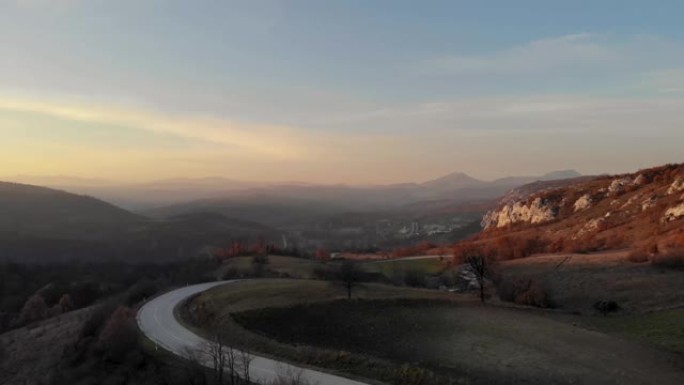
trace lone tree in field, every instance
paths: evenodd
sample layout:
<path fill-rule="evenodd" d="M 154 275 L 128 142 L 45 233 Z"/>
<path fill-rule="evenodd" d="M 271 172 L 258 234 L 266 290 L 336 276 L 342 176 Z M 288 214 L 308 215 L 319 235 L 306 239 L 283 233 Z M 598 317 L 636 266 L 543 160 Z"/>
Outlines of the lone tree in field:
<path fill-rule="evenodd" d="M 339 267 L 336 275 L 338 280 L 343 284 L 347 291 L 348 299 L 351 299 L 352 293 L 352 289 L 361 281 L 363 274 L 362 270 L 359 268 L 358 264 L 351 261 L 344 261 Z"/>
<path fill-rule="evenodd" d="M 480 298 L 482 303 L 486 302 L 485 301 L 485 280 L 491 276 L 493 268 L 491 259 L 481 255 L 473 255 L 466 257 L 464 262 L 470 271 L 474 274 L 479 286 L 480 292 Z"/>

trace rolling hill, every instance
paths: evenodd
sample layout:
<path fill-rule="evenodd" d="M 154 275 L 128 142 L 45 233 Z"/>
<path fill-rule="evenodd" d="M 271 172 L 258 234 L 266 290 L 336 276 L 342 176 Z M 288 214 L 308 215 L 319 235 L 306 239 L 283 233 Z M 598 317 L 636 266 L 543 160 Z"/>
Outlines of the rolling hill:
<path fill-rule="evenodd" d="M 486 245 L 512 258 L 524 256 L 537 252 L 588 251 L 628 248 L 672 249 L 684 246 L 684 163 L 647 169 L 628 174 L 577 178 L 560 182 L 540 182 L 520 187 L 511 191 L 499 202 L 498 207 L 488 212 L 482 219 L 483 231 L 472 240 L 474 244 Z"/>
<path fill-rule="evenodd" d="M 97 238 L 108 232 L 118 232 L 132 227 L 141 223 L 143 218 L 115 206 L 91 197 L 78 195 L 42 187 L 4 182 L 0 182 L 0 232 L 15 234 L 19 236 L 27 235 L 60 238 L 66 237 L 70 238 L 87 239 Z"/>
<path fill-rule="evenodd" d="M 251 221 L 231 218 L 215 213 L 196 213 L 180 215 L 159 219 L 152 219 L 131 213 L 125 210 L 94 198 L 42 187 L 12 183 L 0 182 L 0 260 L 19 260 L 27 262 L 49 262 L 73 260 L 117 260 L 126 261 L 178 259 L 196 256 L 208 247 L 229 245 L 233 240 L 254 240 L 258 238 L 275 241 L 281 239 L 281 233 L 276 229 Z"/>

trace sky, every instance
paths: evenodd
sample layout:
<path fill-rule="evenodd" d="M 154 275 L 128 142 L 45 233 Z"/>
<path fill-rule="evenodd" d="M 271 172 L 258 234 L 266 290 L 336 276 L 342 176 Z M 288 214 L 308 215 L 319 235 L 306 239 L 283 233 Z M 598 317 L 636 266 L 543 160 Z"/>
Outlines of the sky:
<path fill-rule="evenodd" d="M 563 1 L 533 0 L 433 1 L 392 0 L 286 1 L 250 0 L 0 0 L 0 177 L 19 175 L 61 175 L 132 182 L 181 177 L 222 177 L 247 180 L 355 184 L 423 181 L 458 170 L 486 180 L 509 175 L 537 175 L 557 169 L 575 169 L 586 174 L 625 172 L 684 160 L 684 24 L 680 23 L 684 8 L 682 1 Z"/>

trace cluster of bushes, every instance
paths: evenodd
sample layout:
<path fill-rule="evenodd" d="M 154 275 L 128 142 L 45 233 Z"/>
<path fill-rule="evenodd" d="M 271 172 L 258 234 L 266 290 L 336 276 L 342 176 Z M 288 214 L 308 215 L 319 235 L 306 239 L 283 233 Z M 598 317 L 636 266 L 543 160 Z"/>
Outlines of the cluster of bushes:
<path fill-rule="evenodd" d="M 462 242 L 454 246 L 453 250 L 454 264 L 461 264 L 469 255 L 479 255 L 490 258 L 495 258 L 499 260 L 510 260 L 523 258 L 537 253 L 546 252 L 549 247 L 549 242 L 532 233 L 522 233 L 520 234 L 510 235 L 484 240 L 478 240 L 467 242 Z"/>
<path fill-rule="evenodd" d="M 672 249 L 661 252 L 656 244 L 653 243 L 643 248 L 639 248 L 632 251 L 628 254 L 627 259 L 633 263 L 645 263 L 649 262 L 652 266 L 660 268 L 677 269 L 684 269 L 684 248 L 680 248 Z"/>
<path fill-rule="evenodd" d="M 604 315 L 615 312 L 621 309 L 617 302 L 610 300 L 601 300 L 594 303 L 593 308 L 597 311 Z"/>
<path fill-rule="evenodd" d="M 51 375 L 50 383 L 54 385 L 79 384 L 148 384 L 162 385 L 205 384 L 207 382 L 198 382 L 198 370 L 203 371 L 179 360 L 161 360 L 147 352 L 143 347 L 135 323 L 135 311 L 126 305 L 123 297 L 119 300 L 110 300 L 94 309 L 84 324 L 76 341 L 67 347 L 63 353 L 61 362 Z"/>
<path fill-rule="evenodd" d="M 504 278 L 497 284 L 497 294 L 501 300 L 527 306 L 531 306 L 543 308 L 548 308 L 553 307 L 548 287 L 541 283 L 536 279 L 529 277 L 512 277 L 508 278 Z"/>
<path fill-rule="evenodd" d="M 0 264 L 0 333 L 9 329 L 22 326 L 69 311 L 87 307 L 106 298 L 122 294 L 128 295 L 127 304 L 133 304 L 154 294 L 159 288 L 177 284 L 187 284 L 205 281 L 208 273 L 214 271 L 219 264 L 210 260 L 189 260 L 162 264 L 138 264 L 102 262 L 85 263 L 76 261 L 66 264 L 33 265 L 29 264 L 8 263 Z"/>

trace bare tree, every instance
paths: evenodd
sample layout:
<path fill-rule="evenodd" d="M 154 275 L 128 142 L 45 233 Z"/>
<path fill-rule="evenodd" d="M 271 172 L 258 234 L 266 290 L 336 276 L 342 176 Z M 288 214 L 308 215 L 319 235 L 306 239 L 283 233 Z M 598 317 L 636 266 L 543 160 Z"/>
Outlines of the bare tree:
<path fill-rule="evenodd" d="M 466 257 L 465 262 L 466 265 L 473 274 L 474 274 L 479 286 L 480 292 L 480 299 L 483 304 L 485 301 L 485 283 L 486 279 L 490 277 L 493 271 L 492 263 L 491 259 L 481 255 L 473 255 Z"/>
<path fill-rule="evenodd" d="M 278 372 L 277 377 L 268 384 L 270 385 L 317 385 L 307 379 L 304 373 L 303 369 L 293 367 L 288 365 L 286 366 L 280 366 Z"/>
<path fill-rule="evenodd" d="M 270 263 L 268 254 L 264 251 L 265 252 L 258 251 L 252 258 L 251 262 L 252 266 L 253 274 L 257 277 L 263 277 L 266 272 L 267 265 Z"/>
<path fill-rule="evenodd" d="M 247 352 L 240 351 L 228 344 L 216 333 L 213 339 L 205 341 L 200 349 L 200 353 L 209 361 L 215 384 L 220 385 L 229 385 L 250 384 L 250 368 L 253 356 Z"/>
<path fill-rule="evenodd" d="M 240 376 L 242 380 L 243 380 L 245 384 L 251 384 L 251 379 L 250 370 L 251 364 L 255 357 L 246 350 L 242 350 L 238 352 L 238 366 L 241 372 Z"/>
<path fill-rule="evenodd" d="M 343 284 L 347 291 L 348 299 L 351 299 L 352 294 L 352 290 L 361 280 L 363 276 L 363 271 L 359 268 L 358 264 L 352 261 L 344 261 L 339 267 L 336 275 L 338 280 Z"/>
<path fill-rule="evenodd" d="M 188 385 L 207 385 L 206 367 L 203 364 L 203 356 L 201 351 L 187 347 L 184 351 L 183 356 L 187 359 L 187 364 L 183 364 L 181 367 L 185 373 L 186 381 Z"/>

